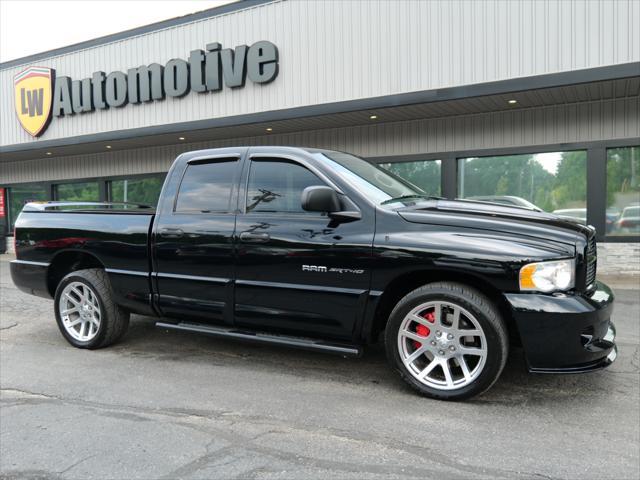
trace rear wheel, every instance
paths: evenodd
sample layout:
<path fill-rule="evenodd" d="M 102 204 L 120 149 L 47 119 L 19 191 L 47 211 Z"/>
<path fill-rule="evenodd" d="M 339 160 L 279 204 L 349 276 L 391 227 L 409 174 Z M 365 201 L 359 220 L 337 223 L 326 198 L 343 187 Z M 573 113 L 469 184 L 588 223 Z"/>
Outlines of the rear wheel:
<path fill-rule="evenodd" d="M 106 271 L 99 269 L 87 269 L 73 272 L 64 277 L 56 289 L 55 300 L 55 313 L 59 329 L 67 341 L 75 347 L 93 349 L 105 347 L 117 341 L 127 331 L 129 320 L 129 314 L 114 303 L 111 286 Z"/>
<path fill-rule="evenodd" d="M 385 341 L 388 360 L 406 382 L 422 394 L 439 399 L 463 399 L 479 394 L 487 390 L 498 379 L 506 361 L 508 350 L 508 337 L 506 328 L 496 308 L 489 299 L 477 290 L 462 284 L 451 282 L 439 282 L 426 285 L 411 292 L 400 300 L 392 312 L 385 333 Z"/>

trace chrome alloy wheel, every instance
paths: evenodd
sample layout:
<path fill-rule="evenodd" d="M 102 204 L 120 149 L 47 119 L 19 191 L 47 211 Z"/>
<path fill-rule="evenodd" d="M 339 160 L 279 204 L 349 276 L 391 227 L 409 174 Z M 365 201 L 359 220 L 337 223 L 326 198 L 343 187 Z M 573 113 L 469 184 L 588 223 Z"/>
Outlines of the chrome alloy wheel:
<path fill-rule="evenodd" d="M 453 390 L 469 385 L 481 374 L 487 358 L 487 344 L 484 332 L 478 321 L 470 312 L 456 304 L 444 301 L 435 301 L 422 304 L 414 308 L 404 318 L 398 331 L 398 351 L 405 366 L 412 376 L 426 386 L 440 390 Z"/>
<path fill-rule="evenodd" d="M 60 317 L 67 333 L 76 340 L 84 342 L 92 340 L 98 332 L 101 320 L 101 311 L 99 302 L 95 293 L 89 286 L 84 283 L 78 282 L 72 282 L 65 287 L 60 296 L 58 306 Z"/>

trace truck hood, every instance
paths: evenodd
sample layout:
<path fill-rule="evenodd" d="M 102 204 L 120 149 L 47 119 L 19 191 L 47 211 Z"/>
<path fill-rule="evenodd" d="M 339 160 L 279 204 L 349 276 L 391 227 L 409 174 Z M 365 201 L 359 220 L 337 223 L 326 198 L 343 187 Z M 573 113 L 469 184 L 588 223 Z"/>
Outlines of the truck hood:
<path fill-rule="evenodd" d="M 593 228 L 544 212 L 539 212 L 523 208 L 505 206 L 491 203 L 462 200 L 431 200 L 419 202 L 396 209 L 397 213 L 408 222 L 417 223 L 453 226 L 529 237 L 546 241 L 552 241 L 574 246 L 579 237 L 587 237 L 593 233 Z"/>

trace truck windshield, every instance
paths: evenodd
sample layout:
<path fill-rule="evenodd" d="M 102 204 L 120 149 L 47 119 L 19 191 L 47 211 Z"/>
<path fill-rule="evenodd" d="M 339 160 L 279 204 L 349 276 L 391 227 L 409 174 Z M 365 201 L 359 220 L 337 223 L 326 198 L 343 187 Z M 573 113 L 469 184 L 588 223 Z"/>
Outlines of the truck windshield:
<path fill-rule="evenodd" d="M 416 186 L 370 162 L 358 157 L 343 152 L 324 152 L 313 154 L 324 162 L 328 163 L 355 187 L 362 191 L 371 199 L 380 204 L 419 199 L 429 197 L 426 193 Z"/>

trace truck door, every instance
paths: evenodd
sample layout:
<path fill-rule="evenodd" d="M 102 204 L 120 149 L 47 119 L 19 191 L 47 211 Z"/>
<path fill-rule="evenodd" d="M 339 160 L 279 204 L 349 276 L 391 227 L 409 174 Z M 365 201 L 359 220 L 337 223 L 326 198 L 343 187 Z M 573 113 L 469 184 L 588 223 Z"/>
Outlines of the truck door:
<path fill-rule="evenodd" d="M 235 303 L 235 321 L 238 326 L 245 326 L 260 330 L 276 330 L 283 333 L 351 339 L 366 303 L 370 280 L 370 257 L 374 228 L 372 216 L 351 223 L 333 224 L 326 214 L 302 211 L 301 194 L 305 187 L 327 184 L 303 163 L 287 158 L 259 155 L 259 149 L 252 149 L 251 160 L 246 162 L 239 202 L 241 211 L 238 215 L 236 228 L 237 256 Z"/>
<path fill-rule="evenodd" d="M 233 236 L 235 228 L 235 211 L 237 200 L 237 185 L 240 172 L 241 154 L 231 154 L 207 158 L 193 158 L 172 174 L 171 183 L 163 190 L 163 194 L 172 197 L 163 199 L 154 228 L 154 276 L 157 294 L 156 301 L 163 315 L 180 318 L 189 317 L 202 321 L 214 323 L 232 323 L 232 312 L 234 256 Z"/>

